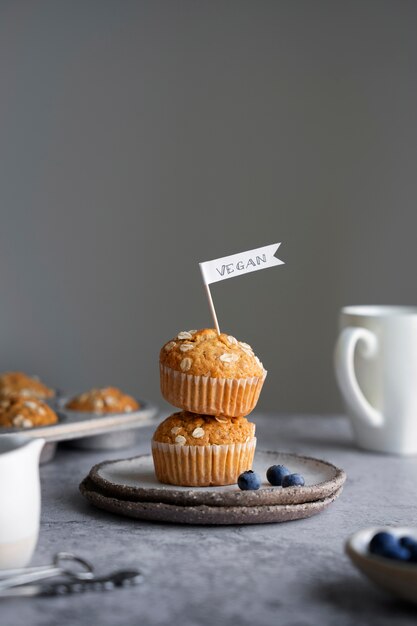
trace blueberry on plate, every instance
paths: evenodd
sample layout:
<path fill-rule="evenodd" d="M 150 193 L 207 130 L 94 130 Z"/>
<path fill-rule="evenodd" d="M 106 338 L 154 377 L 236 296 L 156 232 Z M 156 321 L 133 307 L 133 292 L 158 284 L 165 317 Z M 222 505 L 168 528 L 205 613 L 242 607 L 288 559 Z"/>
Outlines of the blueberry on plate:
<path fill-rule="evenodd" d="M 255 490 L 259 489 L 261 485 L 261 481 L 259 475 L 252 470 L 248 470 L 239 475 L 238 480 L 238 485 L 241 490 Z"/>
<path fill-rule="evenodd" d="M 271 485 L 276 486 L 282 486 L 282 481 L 284 477 L 290 474 L 290 470 L 283 465 L 273 465 L 267 469 L 266 475 L 267 479 Z"/>
<path fill-rule="evenodd" d="M 411 550 L 401 544 L 399 539 L 392 534 L 386 531 L 382 531 L 375 534 L 371 540 L 369 546 L 369 553 L 394 560 L 406 561 L 410 560 L 411 554 Z"/>
<path fill-rule="evenodd" d="M 292 473 L 294 474 L 289 474 L 283 477 L 282 482 L 282 487 L 285 488 L 293 486 L 304 486 L 305 482 L 303 476 L 297 473 Z"/>

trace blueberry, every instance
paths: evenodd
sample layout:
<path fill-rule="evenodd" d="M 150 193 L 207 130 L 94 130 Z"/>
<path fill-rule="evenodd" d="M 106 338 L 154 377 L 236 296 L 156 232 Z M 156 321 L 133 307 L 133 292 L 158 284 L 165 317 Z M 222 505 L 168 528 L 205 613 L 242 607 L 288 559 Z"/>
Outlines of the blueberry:
<path fill-rule="evenodd" d="M 382 552 L 378 553 L 378 556 L 380 556 L 394 560 L 407 561 L 410 559 L 410 550 L 401 546 L 399 544 L 395 545 L 391 545 L 386 547 Z"/>
<path fill-rule="evenodd" d="M 409 551 L 409 561 L 414 563 L 417 562 L 417 540 L 412 537 L 408 536 L 404 536 L 399 539 L 399 545 Z"/>
<path fill-rule="evenodd" d="M 242 473 L 238 478 L 238 485 L 241 490 L 255 490 L 259 489 L 261 485 L 261 481 L 259 475 L 252 471 L 253 470 L 249 470 Z"/>
<path fill-rule="evenodd" d="M 385 531 L 382 531 L 375 534 L 371 540 L 369 546 L 370 553 L 390 559 L 402 561 L 417 562 L 417 541 L 410 537 L 406 536 L 399 538 L 390 533 Z"/>
<path fill-rule="evenodd" d="M 409 561 L 415 563 L 417 562 L 417 545 L 413 546 L 411 545 L 408 547 L 405 548 L 409 551 Z"/>
<path fill-rule="evenodd" d="M 269 467 L 266 474 L 267 479 L 269 483 L 275 486 L 281 486 L 283 477 L 290 474 L 290 470 L 282 465 L 274 465 Z"/>
<path fill-rule="evenodd" d="M 293 486 L 304 486 L 305 482 L 304 478 L 300 474 L 294 473 L 284 476 L 282 480 L 282 487 L 285 488 Z"/>
<path fill-rule="evenodd" d="M 390 549 L 395 549 L 399 544 L 398 540 L 395 536 L 390 533 L 385 531 L 382 531 L 375 534 L 372 538 L 369 544 L 369 549 L 370 553 L 374 554 L 383 555 L 383 553 Z"/>
<path fill-rule="evenodd" d="M 404 536 L 399 539 L 399 543 L 401 546 L 411 550 L 417 550 L 417 540 L 411 537 L 407 536 Z"/>

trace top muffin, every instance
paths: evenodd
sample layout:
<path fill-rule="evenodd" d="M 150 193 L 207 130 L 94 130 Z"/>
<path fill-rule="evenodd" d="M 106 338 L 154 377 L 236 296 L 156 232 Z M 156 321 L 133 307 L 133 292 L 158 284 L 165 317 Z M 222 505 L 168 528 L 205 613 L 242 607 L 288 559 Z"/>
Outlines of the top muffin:
<path fill-rule="evenodd" d="M 163 346 L 160 353 L 160 363 L 165 366 L 177 371 L 195 376 L 201 376 L 215 378 L 233 379 L 255 377 L 264 377 L 265 373 L 264 367 L 249 345 L 239 341 L 233 336 L 223 333 L 218 335 L 215 329 L 183 331 Z"/>
<path fill-rule="evenodd" d="M 67 403 L 65 408 L 76 411 L 89 412 L 100 414 L 121 413 L 131 412 L 136 410 L 140 407 L 134 398 L 124 393 L 116 387 L 107 387 L 99 389 L 93 389 L 74 397 Z"/>
<path fill-rule="evenodd" d="M 0 375 L 0 397 L 17 396 L 28 398 L 32 398 L 43 399 L 51 397 L 55 395 L 54 391 L 42 383 L 38 378 L 29 376 L 22 372 L 6 372 Z"/>

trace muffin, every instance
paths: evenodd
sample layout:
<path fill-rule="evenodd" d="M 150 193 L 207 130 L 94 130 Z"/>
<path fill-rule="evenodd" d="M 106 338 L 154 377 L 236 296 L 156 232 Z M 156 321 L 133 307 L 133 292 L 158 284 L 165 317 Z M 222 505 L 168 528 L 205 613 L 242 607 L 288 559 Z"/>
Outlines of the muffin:
<path fill-rule="evenodd" d="M 44 426 L 54 424 L 58 422 L 58 418 L 55 412 L 46 404 L 40 400 L 35 398 L 31 398 L 27 399 L 19 396 L 11 396 L 0 399 L 0 427 L 6 427 L 29 428 L 36 426 Z"/>
<path fill-rule="evenodd" d="M 107 387 L 99 389 L 95 388 L 91 390 L 74 397 L 66 404 L 65 408 L 76 411 L 85 412 L 90 412 L 98 414 L 125 413 L 134 411 L 139 409 L 139 405 L 134 398 L 124 393 L 116 387 Z"/>
<path fill-rule="evenodd" d="M 241 473 L 251 468 L 256 445 L 255 426 L 244 417 L 234 417 L 230 418 L 198 414 L 182 411 L 170 416 L 159 425 L 154 434 L 152 441 L 152 452 L 156 476 L 160 482 L 183 486 L 202 486 L 234 484 Z"/>
<path fill-rule="evenodd" d="M 196 413 L 229 417 L 244 416 L 250 413 L 255 407 L 267 373 L 262 364 L 249 345 L 239 341 L 235 337 L 223 333 L 218 335 L 215 329 L 203 329 L 198 331 L 193 330 L 180 332 L 176 337 L 165 344 L 160 353 L 160 369 L 161 391 L 165 399 L 176 407 Z"/>
<path fill-rule="evenodd" d="M 37 377 L 31 376 L 21 372 L 6 372 L 0 375 L 0 397 L 17 396 L 28 398 L 46 399 L 55 395 L 53 390 L 44 385 Z"/>

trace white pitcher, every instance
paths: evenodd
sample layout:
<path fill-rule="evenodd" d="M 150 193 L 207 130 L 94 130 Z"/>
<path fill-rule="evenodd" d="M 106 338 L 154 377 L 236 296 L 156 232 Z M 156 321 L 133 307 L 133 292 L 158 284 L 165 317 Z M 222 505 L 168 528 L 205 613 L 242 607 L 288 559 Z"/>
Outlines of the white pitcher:
<path fill-rule="evenodd" d="M 417 307 L 393 306 L 351 306 L 342 309 L 340 319 L 340 332 L 335 351 L 335 367 L 337 379 L 350 417 L 357 443 L 362 448 L 382 452 L 406 455 L 417 455 Z"/>
<path fill-rule="evenodd" d="M 40 517 L 40 497 L 39 458 L 45 439 L 32 439 L 20 434 L 0 435 L 0 569 L 24 567 L 30 562 L 38 540 Z"/>

